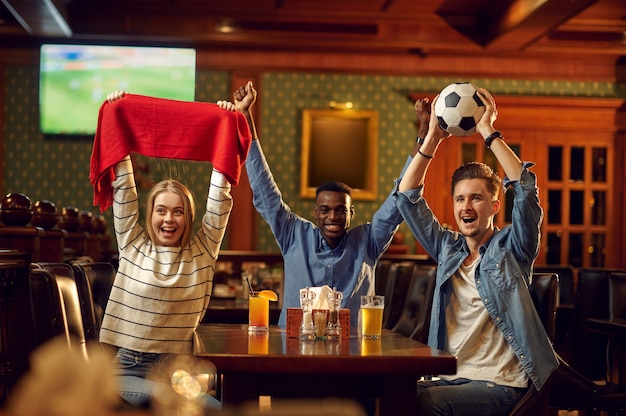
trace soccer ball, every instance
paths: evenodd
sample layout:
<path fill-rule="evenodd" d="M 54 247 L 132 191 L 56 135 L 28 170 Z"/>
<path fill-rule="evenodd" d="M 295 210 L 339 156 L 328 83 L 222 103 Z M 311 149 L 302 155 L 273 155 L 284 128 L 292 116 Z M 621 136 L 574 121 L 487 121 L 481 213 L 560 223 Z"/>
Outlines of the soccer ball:
<path fill-rule="evenodd" d="M 476 125 L 484 113 L 485 106 L 478 94 L 476 86 L 468 82 L 452 83 L 444 88 L 441 92 L 435 105 L 435 111 L 440 127 L 447 132 L 455 136 L 468 136 L 473 135 L 476 131 Z"/>

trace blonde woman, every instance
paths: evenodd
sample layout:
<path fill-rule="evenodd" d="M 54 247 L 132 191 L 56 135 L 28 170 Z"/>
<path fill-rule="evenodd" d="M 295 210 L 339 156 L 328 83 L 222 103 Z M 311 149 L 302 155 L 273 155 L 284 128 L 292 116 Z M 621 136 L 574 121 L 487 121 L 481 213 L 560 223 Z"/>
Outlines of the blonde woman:
<path fill-rule="evenodd" d="M 195 207 L 193 196 L 187 187 L 175 180 L 165 180 L 156 184 L 149 193 L 146 205 L 146 226 L 139 225 L 139 201 L 130 156 L 126 157 L 115 166 L 115 178 L 112 183 L 114 225 L 119 254 L 119 267 L 107 306 L 100 334 L 100 342 L 116 347 L 119 367 L 121 397 L 133 406 L 146 408 L 150 405 L 152 385 L 145 377 L 158 369 L 161 362 L 171 354 L 190 354 L 192 345 L 192 335 L 205 313 L 210 300 L 215 264 L 232 207 L 231 185 L 225 176 L 214 168 L 211 176 L 201 229 L 194 233 L 193 226 Z M 124 91 L 109 94 L 108 102 L 124 99 Z M 219 401 L 207 395 L 207 405 L 219 408 Z"/>

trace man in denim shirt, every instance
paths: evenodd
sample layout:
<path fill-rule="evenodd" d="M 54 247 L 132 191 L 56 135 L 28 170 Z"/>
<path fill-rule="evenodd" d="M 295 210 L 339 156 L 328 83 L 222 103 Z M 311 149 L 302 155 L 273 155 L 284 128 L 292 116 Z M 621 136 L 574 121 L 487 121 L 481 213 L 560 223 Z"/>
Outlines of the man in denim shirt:
<path fill-rule="evenodd" d="M 396 203 L 413 234 L 438 265 L 428 342 L 430 346 L 448 351 L 457 357 L 457 374 L 436 380 L 418 382 L 418 415 L 506 415 L 523 395 L 531 382 L 537 390 L 541 389 L 558 362 L 550 341 L 536 312 L 528 289 L 533 263 L 538 253 L 540 228 L 543 214 L 539 204 L 535 175 L 527 170 L 533 163 L 522 163 L 493 127 L 497 114 L 493 97 L 483 88 L 479 92 L 487 108 L 476 128 L 493 152 L 506 174 L 504 189 L 511 186 L 515 194 L 511 225 L 500 230 L 494 226 L 493 219 L 500 209 L 498 195 L 501 180 L 491 168 L 481 163 L 468 163 L 457 169 L 452 176 L 452 191 L 455 217 L 459 232 L 442 228 L 423 197 L 424 178 L 429 164 L 439 145 L 449 134 L 441 129 L 432 109 L 429 130 L 423 144 L 398 185 Z"/>
<path fill-rule="evenodd" d="M 254 196 L 253 201 L 256 209 L 270 227 L 275 237 L 284 259 L 285 279 L 283 302 L 279 325 L 286 326 L 286 308 L 291 307 L 300 307 L 299 290 L 306 287 L 317 287 L 325 285 L 336 288 L 344 294 L 341 307 L 350 309 L 351 326 L 357 326 L 360 296 L 375 294 L 375 266 L 389 245 L 393 236 L 403 219 L 396 206 L 391 192 L 380 207 L 374 214 L 371 222 L 349 229 L 354 213 L 349 187 L 341 183 L 331 182 L 322 185 L 316 190 L 315 223 L 292 212 L 285 202 L 268 166 L 259 141 L 250 109 L 257 95 L 252 83 L 248 82 L 233 93 L 234 104 L 219 101 L 218 106 L 232 110 L 236 109 L 246 116 L 252 133 L 253 141 L 246 162 L 247 173 Z M 423 126 L 425 134 L 428 122 Z M 411 159 L 406 162 L 405 169 Z"/>

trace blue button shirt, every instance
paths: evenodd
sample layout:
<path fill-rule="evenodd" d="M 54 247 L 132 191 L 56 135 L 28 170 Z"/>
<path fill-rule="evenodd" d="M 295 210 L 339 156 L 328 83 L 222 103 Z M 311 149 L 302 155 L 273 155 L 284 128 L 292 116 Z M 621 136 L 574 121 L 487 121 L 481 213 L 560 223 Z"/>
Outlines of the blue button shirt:
<path fill-rule="evenodd" d="M 375 288 L 375 279 L 374 272 L 376 264 L 388 246 L 399 225 L 403 220 L 395 204 L 391 192 L 374 215 L 371 223 L 362 224 L 349 230 L 336 248 L 332 249 L 327 245 L 318 228 L 315 224 L 293 213 L 284 201 L 271 173 L 259 142 L 253 140 L 246 162 L 246 168 L 252 191 L 254 206 L 270 227 L 283 256 L 285 277 L 282 309 L 279 320 L 279 325 L 286 326 L 286 309 L 290 307 L 300 307 L 299 290 L 306 287 L 316 287 L 327 285 L 331 288 L 335 287 L 344 294 L 341 307 L 350 309 L 351 326 L 357 326 L 361 295 L 374 294 Z M 410 156 L 403 169 L 409 165 Z"/>
<path fill-rule="evenodd" d="M 524 163 L 520 181 L 504 180 L 504 190 L 511 186 L 515 193 L 512 214 L 512 223 L 501 230 L 497 228 L 489 242 L 479 248 L 481 259 L 475 275 L 476 286 L 486 308 L 496 325 L 502 332 L 536 388 L 540 389 L 558 364 L 554 350 L 533 304 L 528 287 L 532 267 L 539 250 L 540 228 L 543 215 L 539 202 L 535 175 L 527 170 L 533 163 Z M 446 349 L 446 337 L 445 310 L 449 300 L 451 287 L 449 279 L 455 273 L 469 253 L 465 237 L 457 232 L 442 228 L 423 197 L 423 186 L 418 189 L 395 193 L 396 203 L 413 234 L 428 253 L 437 263 L 437 275 L 431 317 L 428 344 L 433 348 Z"/>

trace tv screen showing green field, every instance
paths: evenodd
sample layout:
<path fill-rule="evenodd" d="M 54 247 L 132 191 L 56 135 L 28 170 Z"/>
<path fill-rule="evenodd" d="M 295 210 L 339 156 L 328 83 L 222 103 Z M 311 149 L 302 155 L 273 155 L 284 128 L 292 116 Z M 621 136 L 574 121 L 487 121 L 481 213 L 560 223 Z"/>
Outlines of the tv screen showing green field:
<path fill-rule="evenodd" d="M 40 63 L 40 127 L 43 134 L 95 134 L 99 109 L 109 93 L 118 90 L 124 90 L 130 93 L 187 101 L 194 101 L 195 95 L 196 51 L 190 48 L 167 48 L 151 47 L 107 46 L 46 44 L 41 46 Z"/>

